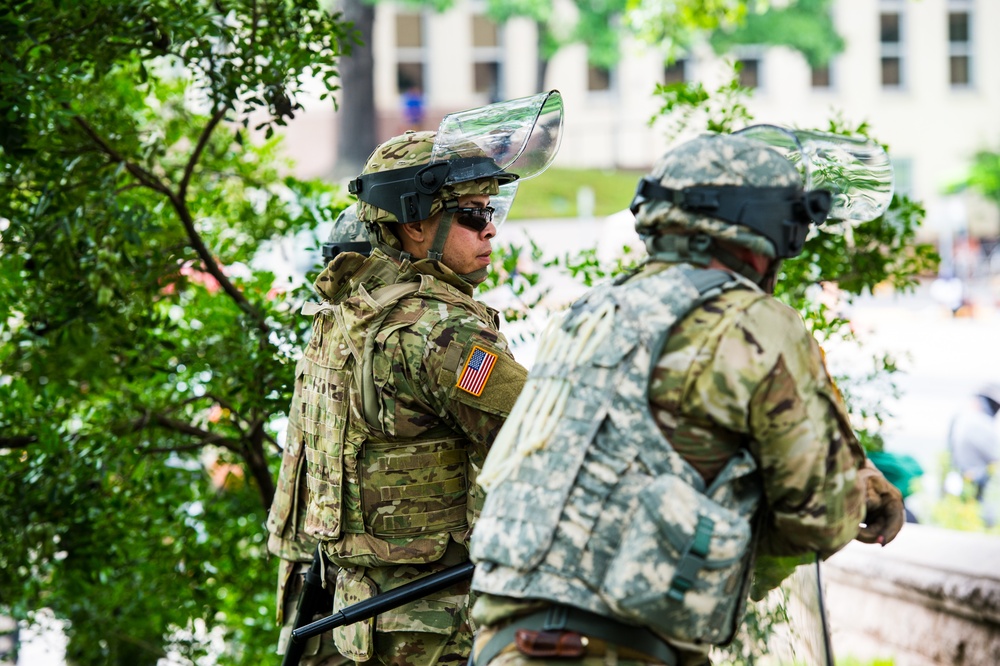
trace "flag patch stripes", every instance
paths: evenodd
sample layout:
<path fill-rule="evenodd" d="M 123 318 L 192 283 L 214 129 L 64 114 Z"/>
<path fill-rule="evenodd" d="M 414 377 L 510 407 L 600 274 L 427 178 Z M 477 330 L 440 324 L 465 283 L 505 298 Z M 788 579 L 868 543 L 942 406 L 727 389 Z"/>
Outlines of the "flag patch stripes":
<path fill-rule="evenodd" d="M 463 369 L 458 382 L 457 387 L 476 396 L 480 396 L 493 369 L 497 359 L 497 355 L 475 346 L 472 351 Z"/>

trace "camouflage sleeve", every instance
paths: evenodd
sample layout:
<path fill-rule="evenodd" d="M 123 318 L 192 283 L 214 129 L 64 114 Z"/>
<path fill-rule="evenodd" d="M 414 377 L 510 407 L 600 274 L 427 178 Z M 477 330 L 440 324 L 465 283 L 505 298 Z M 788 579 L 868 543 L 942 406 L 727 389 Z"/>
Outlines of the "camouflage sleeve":
<path fill-rule="evenodd" d="M 526 380 L 527 370 L 515 361 L 503 336 L 488 326 L 464 319 L 460 321 L 443 321 L 436 331 L 439 339 L 448 343 L 440 345 L 444 353 L 426 354 L 423 360 L 423 374 L 426 378 L 426 394 L 441 416 L 475 443 L 488 449 L 514 404 Z"/>
<path fill-rule="evenodd" d="M 482 468 L 490 447 L 512 408 L 527 378 L 527 370 L 515 361 L 508 349 L 506 340 L 497 331 L 477 320 L 463 318 L 459 321 L 446 320 L 437 325 L 427 340 L 420 341 L 425 351 L 422 360 L 423 393 L 426 400 L 442 419 L 469 439 L 469 483 L 468 516 L 469 524 L 474 525 L 482 508 L 485 498 L 475 480 Z M 459 540 L 468 539 L 468 533 Z"/>
<path fill-rule="evenodd" d="M 863 465 L 864 455 L 850 424 L 846 408 L 823 363 L 821 351 L 796 311 L 767 297 L 754 302 L 722 336 L 710 370 L 702 379 L 716 384 L 718 400 L 711 409 L 719 410 L 715 416 L 724 420 L 744 407 L 747 432 L 751 441 L 751 450 L 761 465 L 768 510 L 759 550 L 762 554 L 786 556 L 816 551 L 826 558 L 854 538 L 864 515 L 864 504 L 857 482 L 857 470 Z"/>

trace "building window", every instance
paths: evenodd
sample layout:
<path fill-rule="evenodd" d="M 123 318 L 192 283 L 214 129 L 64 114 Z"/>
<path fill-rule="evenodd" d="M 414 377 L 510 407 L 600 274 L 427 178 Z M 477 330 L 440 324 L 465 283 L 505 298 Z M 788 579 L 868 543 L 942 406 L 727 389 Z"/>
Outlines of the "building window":
<path fill-rule="evenodd" d="M 588 64 L 587 84 L 589 92 L 606 92 L 611 90 L 611 84 L 612 74 L 610 69 L 592 64 Z"/>
<path fill-rule="evenodd" d="M 475 92 L 486 95 L 491 102 L 502 99 L 502 85 L 501 80 L 502 70 L 501 29 L 496 23 L 484 15 L 474 13 L 471 17 L 471 28 L 473 52 L 473 83 Z"/>
<path fill-rule="evenodd" d="M 401 49 L 416 48 L 423 48 L 423 16 L 419 14 L 409 13 L 398 13 L 396 16 L 396 46 Z"/>
<path fill-rule="evenodd" d="M 478 93 L 486 93 L 493 99 L 499 99 L 499 64 L 496 62 L 478 62 L 473 64 L 474 72 L 474 90 Z"/>
<path fill-rule="evenodd" d="M 425 77 L 424 71 L 426 54 L 424 34 L 424 18 L 422 14 L 414 13 L 399 13 L 395 15 L 396 33 L 397 73 L 397 84 L 398 92 L 402 94 L 421 94 L 424 89 Z"/>
<path fill-rule="evenodd" d="M 819 67 L 811 67 L 811 87 L 814 89 L 831 89 L 832 87 L 831 66 L 829 64 Z"/>
<path fill-rule="evenodd" d="M 760 58 L 742 58 L 737 61 L 739 68 L 738 78 L 740 87 L 754 89 L 760 87 L 761 83 L 760 76 Z"/>
<path fill-rule="evenodd" d="M 955 87 L 966 87 L 972 85 L 972 24 L 971 13 L 964 3 L 952 2 L 949 8 L 948 19 L 949 64 L 950 84 Z"/>
<path fill-rule="evenodd" d="M 664 68 L 664 85 L 680 84 L 687 81 L 686 69 L 687 61 L 684 59 L 679 59 Z"/>
<path fill-rule="evenodd" d="M 881 78 L 882 86 L 888 88 L 897 88 L 904 86 L 903 43 L 904 45 L 903 18 L 901 12 L 893 9 L 887 9 L 880 12 L 880 36 Z"/>
<path fill-rule="evenodd" d="M 421 63 L 408 62 L 410 63 L 401 62 L 397 64 L 397 84 L 399 92 L 404 93 L 408 91 L 423 90 L 424 72 L 424 65 Z"/>

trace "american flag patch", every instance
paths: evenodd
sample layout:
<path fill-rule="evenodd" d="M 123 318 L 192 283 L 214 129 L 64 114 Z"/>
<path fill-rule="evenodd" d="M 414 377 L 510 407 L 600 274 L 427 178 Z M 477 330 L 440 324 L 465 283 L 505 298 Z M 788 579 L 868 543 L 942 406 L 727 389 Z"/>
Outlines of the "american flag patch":
<path fill-rule="evenodd" d="M 478 397 L 482 392 L 495 364 L 497 356 L 477 346 L 473 348 L 472 352 L 462 371 L 457 387 Z"/>

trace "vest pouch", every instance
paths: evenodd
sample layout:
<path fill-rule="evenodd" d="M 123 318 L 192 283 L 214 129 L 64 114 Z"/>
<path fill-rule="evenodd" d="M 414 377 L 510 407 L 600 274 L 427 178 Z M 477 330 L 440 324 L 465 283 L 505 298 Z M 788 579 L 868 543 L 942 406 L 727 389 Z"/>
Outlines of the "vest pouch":
<path fill-rule="evenodd" d="M 344 473 L 343 466 L 343 450 L 349 414 L 351 383 L 350 353 L 346 351 L 344 333 L 330 316 L 316 316 L 313 327 L 313 335 L 303 357 L 304 372 L 296 392 L 295 407 L 300 413 L 299 423 L 305 450 L 305 483 L 308 490 L 308 502 L 305 513 L 304 532 L 323 541 L 337 539 L 342 531 Z"/>
<path fill-rule="evenodd" d="M 735 631 L 736 614 L 743 606 L 741 595 L 750 560 L 751 532 L 750 518 L 714 501 L 675 476 L 667 475 L 654 479 L 639 493 L 636 510 L 610 563 L 602 585 L 602 598 L 622 617 L 639 623 L 678 640 L 722 645 L 730 641 Z"/>
<path fill-rule="evenodd" d="M 375 618 L 371 618 L 332 629 L 333 638 L 337 649 L 343 656 L 358 662 L 366 661 L 372 658 L 374 651 L 374 634 Z M 375 584 L 364 575 L 362 568 L 345 568 L 338 571 L 334 592 L 334 613 L 346 607 L 375 596 L 377 592 Z"/>
<path fill-rule="evenodd" d="M 366 442 L 359 468 L 361 479 L 361 503 L 367 531 L 376 537 L 385 538 L 445 536 L 451 532 L 462 532 L 468 529 L 466 518 L 466 505 L 468 485 L 467 473 L 468 457 L 464 440 L 450 437 L 441 439 L 405 442 Z"/>

